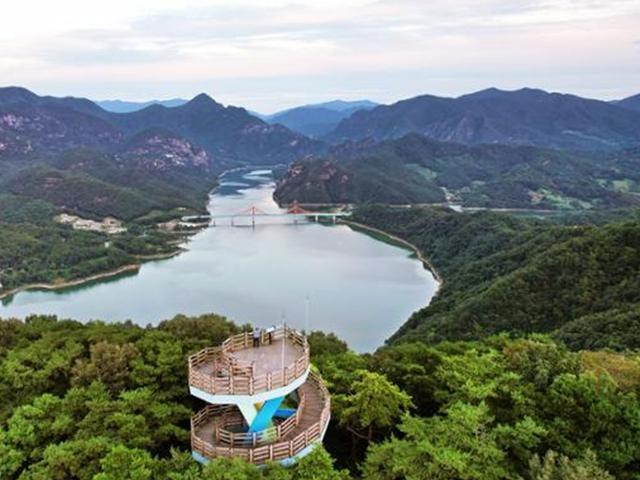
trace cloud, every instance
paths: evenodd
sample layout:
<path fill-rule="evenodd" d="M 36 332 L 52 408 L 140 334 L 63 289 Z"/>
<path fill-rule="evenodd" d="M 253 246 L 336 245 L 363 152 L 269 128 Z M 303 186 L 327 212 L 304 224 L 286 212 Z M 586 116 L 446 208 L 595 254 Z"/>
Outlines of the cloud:
<path fill-rule="evenodd" d="M 32 56 L 47 64 L 55 67 L 60 65 L 71 66 L 113 65 L 122 64 L 127 65 L 159 61 L 176 54 L 175 50 L 168 44 L 132 34 L 127 30 L 80 30 L 52 37 L 46 45 L 42 45 L 38 42 L 32 44 L 29 49 Z"/>
<path fill-rule="evenodd" d="M 341 80 L 350 85 L 343 93 L 357 95 L 356 78 L 363 94 L 375 92 L 387 97 L 405 95 L 409 84 L 415 94 L 441 89 L 433 93 L 450 93 L 437 78 L 448 77 L 450 85 L 470 89 L 510 79 L 535 86 L 540 78 L 564 78 L 572 74 L 586 83 L 604 72 L 639 75 L 637 54 L 637 26 L 640 22 L 640 6 L 638 0 L 515 0 L 507 3 L 502 0 L 291 0 L 183 0 L 179 9 L 172 0 L 110 0 L 108 8 L 74 0 L 61 0 L 33 21 L 34 0 L 12 2 L 0 20 L 0 76 L 17 84 L 68 85 L 92 93 L 96 85 L 122 85 L 121 97 L 140 95 L 140 86 L 177 89 L 166 93 L 170 96 L 192 94 L 178 89 L 204 89 L 222 85 L 242 103 L 242 96 L 261 102 L 275 102 L 279 94 L 252 94 L 265 83 L 282 93 L 295 87 L 295 77 L 305 81 L 297 90 L 310 96 L 335 95 Z M 47 81 L 41 78 L 43 68 L 48 72 Z M 134 79 L 123 83 L 122 77 Z"/>

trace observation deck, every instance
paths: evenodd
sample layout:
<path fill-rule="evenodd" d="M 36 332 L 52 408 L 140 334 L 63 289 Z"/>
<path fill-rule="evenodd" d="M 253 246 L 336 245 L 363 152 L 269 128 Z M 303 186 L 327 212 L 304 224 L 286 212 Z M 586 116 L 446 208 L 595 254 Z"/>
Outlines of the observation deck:
<path fill-rule="evenodd" d="M 191 394 L 209 403 L 191 419 L 191 442 L 193 457 L 202 463 L 218 457 L 238 457 L 258 465 L 275 460 L 287 465 L 309 452 L 323 438 L 330 419 L 330 396 L 319 376 L 310 372 L 309 348 L 305 335 L 282 325 L 270 333 L 262 331 L 257 346 L 253 346 L 254 340 L 251 333 L 244 333 L 229 338 L 218 347 L 204 349 L 189 358 L 189 381 Z"/>

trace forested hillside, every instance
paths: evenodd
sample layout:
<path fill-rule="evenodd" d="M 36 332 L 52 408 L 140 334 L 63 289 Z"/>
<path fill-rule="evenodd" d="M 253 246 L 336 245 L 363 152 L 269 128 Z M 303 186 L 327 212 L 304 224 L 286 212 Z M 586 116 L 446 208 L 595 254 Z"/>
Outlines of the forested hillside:
<path fill-rule="evenodd" d="M 475 339 L 501 332 L 508 332 L 514 335 L 533 332 L 550 333 L 573 348 L 611 348 L 620 350 L 640 348 L 640 336 L 636 335 L 640 320 L 640 220 L 637 213 L 627 213 L 628 220 L 601 225 L 568 223 L 564 225 L 551 221 L 532 220 L 492 213 L 460 214 L 445 209 L 419 208 L 402 210 L 377 207 L 362 207 L 355 212 L 354 220 L 379 228 L 409 241 L 422 250 L 445 280 L 441 292 L 428 307 L 414 314 L 394 337 L 393 341 L 421 340 L 431 343 L 443 340 Z"/>
<path fill-rule="evenodd" d="M 159 104 L 154 104 L 140 110 L 123 113 L 110 112 L 85 98 L 40 96 L 26 89 L 18 87 L 0 88 L 0 142 L 4 138 L 29 142 L 28 153 L 35 150 L 62 151 L 70 146 L 95 146 L 104 147 L 119 144 L 125 137 L 151 129 L 161 129 L 168 130 L 205 149 L 218 162 L 279 163 L 314 150 L 318 145 L 302 135 L 292 132 L 283 126 L 272 126 L 253 116 L 242 108 L 221 105 L 205 94 L 200 94 L 188 102 L 170 107 Z M 0 154 L 11 145 L 0 146 Z"/>
<path fill-rule="evenodd" d="M 176 133 L 158 128 L 144 128 L 130 135 L 109 119 L 112 115 L 86 99 L 42 97 L 22 88 L 0 88 L 0 295 L 28 284 L 61 284 L 137 264 L 140 256 L 163 255 L 176 251 L 177 236 L 157 231 L 155 223 L 193 213 L 204 212 L 209 193 L 216 183 L 217 174 L 226 167 L 206 150 Z M 76 215 L 83 221 L 113 217 L 124 222 L 127 232 L 113 236 L 95 232 L 78 231 L 57 222 L 55 217 L 62 213 Z"/>
<path fill-rule="evenodd" d="M 142 110 L 124 114 L 111 114 L 107 116 L 108 121 L 130 135 L 135 134 L 150 128 L 160 128 L 169 130 L 186 138 L 204 148 L 218 161 L 229 163 L 243 163 L 267 165 L 289 162 L 296 158 L 320 149 L 321 145 L 300 134 L 293 132 L 281 125 L 271 125 L 251 115 L 243 108 L 221 105 L 205 94 L 200 94 L 185 104 L 170 109 L 161 105 L 153 105 Z"/>
<path fill-rule="evenodd" d="M 447 200 L 470 207 L 561 209 L 579 209 L 634 205 L 640 205 L 640 149 L 630 149 L 609 153 L 575 153 L 532 147 L 519 147 L 503 145 L 487 145 L 471 146 L 435 141 L 416 134 L 410 134 L 399 139 L 376 143 L 369 141 L 344 144 L 333 148 L 328 155 L 294 163 L 279 181 L 275 196 L 280 202 L 289 203 L 297 200 L 304 203 L 386 203 L 390 204 L 439 203 Z"/>
<path fill-rule="evenodd" d="M 481 144 L 492 143 L 516 145 L 531 145 L 548 148 L 591 150 L 612 150 L 636 146 L 640 143 L 640 112 L 608 102 L 583 98 L 568 94 L 552 93 L 537 89 L 525 88 L 509 91 L 490 88 L 481 91 L 453 98 L 424 95 L 381 106 L 369 111 L 361 111 L 342 121 L 327 138 L 335 143 L 368 138 L 379 140 L 398 138 L 410 133 L 418 133 L 433 139 L 468 144 Z"/>
<path fill-rule="evenodd" d="M 141 257 L 168 254 L 176 251 L 176 235 L 159 231 L 139 224 L 131 224 L 127 232 L 114 236 L 88 231 L 77 231 L 68 226 L 52 222 L 51 217 L 56 210 L 51 204 L 14 196 L 0 196 L 0 294 L 31 284 L 59 285 L 66 282 L 112 271 L 127 266 L 139 265 Z"/>
<path fill-rule="evenodd" d="M 46 201 L 65 211 L 91 217 L 103 217 L 109 215 L 126 220 L 143 215 L 154 209 L 167 209 L 182 207 L 202 210 L 209 190 L 215 183 L 216 167 L 206 151 L 185 139 L 164 130 L 146 130 L 129 139 L 100 116 L 89 115 L 66 105 L 39 96 L 30 103 L 8 101 L 6 90 L 0 90 L 0 194 L 9 193 Z"/>
<path fill-rule="evenodd" d="M 329 385 L 332 395 L 332 420 L 324 443 L 331 456 L 321 448 L 289 470 L 274 465 L 262 470 L 241 461 L 216 460 L 204 468 L 191 459 L 189 447 L 189 418 L 200 406 L 187 390 L 187 356 L 203 347 L 218 344 L 228 336 L 251 326 L 239 327 L 213 314 L 195 318 L 177 317 L 154 328 L 96 322 L 85 325 L 43 316 L 30 318 L 24 323 L 7 319 L 0 322 L 0 478 L 11 480 L 109 480 L 282 479 L 301 480 L 361 478 L 375 480 L 424 480 L 579 479 L 583 480 L 636 479 L 640 460 L 640 402 L 640 367 L 637 356 L 597 351 L 572 352 L 542 336 L 511 340 L 503 336 L 476 341 L 437 344 L 407 343 L 385 348 L 372 355 L 357 355 L 335 336 L 316 332 L 310 336 L 312 360 Z"/>
<path fill-rule="evenodd" d="M 155 228 L 155 223 L 189 213 L 202 211 L 209 191 L 214 181 L 207 168 L 192 162 L 197 156 L 185 142 L 172 143 L 165 141 L 165 137 L 151 136 L 160 140 L 148 148 L 133 144 L 120 152 L 119 157 L 84 148 L 69 150 L 46 163 L 20 168 L 8 160 L 5 170 L 0 171 L 0 294 L 33 283 L 55 285 L 138 264 L 140 256 L 165 255 L 177 250 L 175 242 L 180 240 L 179 235 L 162 232 Z M 74 230 L 71 226 L 58 224 L 54 217 L 63 212 L 75 214 L 84 218 L 100 220 L 104 217 L 113 216 L 125 221 L 127 231 L 114 236 L 96 232 Z M 170 158 L 186 160 L 184 164 L 165 168 L 157 163 L 167 158 L 160 155 L 158 160 L 150 160 L 149 148 L 159 148 L 157 143 L 177 149 L 180 153 Z M 156 162 L 150 169 L 148 161 Z"/>
<path fill-rule="evenodd" d="M 90 217 L 114 216 L 128 221 L 156 210 L 166 210 L 181 207 L 202 211 L 218 174 L 228 168 L 246 164 L 266 165 L 287 162 L 321 150 L 321 145 L 280 125 L 270 125 L 251 115 L 241 108 L 223 106 L 203 93 L 185 104 L 171 108 L 155 105 L 130 113 L 110 113 L 88 100 L 80 98 L 39 96 L 22 87 L 0 88 L 0 194 L 9 193 L 46 201 L 64 211 Z"/>

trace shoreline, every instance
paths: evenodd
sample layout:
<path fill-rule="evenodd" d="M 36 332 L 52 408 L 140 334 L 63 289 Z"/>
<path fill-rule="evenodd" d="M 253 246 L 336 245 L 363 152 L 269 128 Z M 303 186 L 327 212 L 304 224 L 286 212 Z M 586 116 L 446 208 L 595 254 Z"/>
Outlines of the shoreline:
<path fill-rule="evenodd" d="M 338 223 L 344 224 L 351 227 L 379 234 L 393 241 L 394 242 L 406 247 L 413 252 L 423 265 L 423 267 L 431 272 L 438 284 L 438 286 L 434 295 L 438 295 L 444 283 L 444 279 L 438 271 L 418 247 L 408 241 L 375 227 L 349 220 L 339 219 Z"/>
<path fill-rule="evenodd" d="M 57 284 L 45 283 L 33 283 L 20 286 L 5 292 L 0 292 L 0 301 L 14 296 L 22 292 L 37 290 L 55 291 L 71 287 L 81 286 L 92 282 L 106 279 L 117 276 L 124 273 L 139 271 L 144 263 L 169 259 L 189 250 L 181 245 L 185 244 L 181 240 L 177 249 L 171 252 L 148 255 L 132 255 L 133 258 L 139 260 L 139 263 L 125 265 L 115 269 L 76 279 L 65 281 Z M 190 234 L 182 235 L 183 239 L 187 238 L 198 233 L 202 229 L 198 229 Z M 208 198 L 215 192 L 219 185 L 215 185 L 209 193 Z M 228 169 L 218 176 L 218 180 L 225 174 L 235 169 Z M 204 208 L 208 207 L 208 200 Z"/>
<path fill-rule="evenodd" d="M 79 286 L 94 281 L 108 278 L 129 272 L 138 271 L 142 264 L 128 264 L 116 269 L 73 280 L 62 282 L 58 284 L 38 283 L 28 284 L 8 291 L 0 294 L 0 300 L 4 299 L 25 291 L 34 290 L 43 290 L 54 291 L 70 287 Z"/>
<path fill-rule="evenodd" d="M 134 257 L 139 260 L 141 260 L 140 266 L 147 261 L 151 261 L 167 259 L 172 258 L 178 255 L 189 250 L 183 247 L 179 247 L 178 249 L 171 252 L 166 253 L 162 253 L 147 255 L 135 255 Z"/>
<path fill-rule="evenodd" d="M 139 271 L 144 263 L 172 258 L 189 250 L 183 246 L 180 246 L 172 252 L 149 255 L 136 255 L 132 257 L 140 262 L 129 264 L 115 269 L 76 279 L 64 281 L 59 283 L 33 283 L 24 285 L 5 292 L 0 292 L 0 300 L 4 300 L 22 292 L 36 290 L 56 291 L 114 277 L 124 273 Z M 434 295 L 438 295 L 442 287 L 444 280 L 438 271 L 420 249 L 412 243 L 378 228 L 350 220 L 338 219 L 337 223 L 343 224 L 351 227 L 355 230 L 359 229 L 368 232 L 375 233 L 390 240 L 394 243 L 413 252 L 422 264 L 434 277 L 437 283 L 437 288 Z M 248 169 L 245 167 L 236 167 L 223 172 L 218 176 L 218 180 L 222 179 L 226 173 Z M 220 186 L 218 183 L 209 193 L 209 199 Z M 191 234 L 198 234 L 200 229 Z M 187 239 L 192 235 L 186 235 Z"/>
<path fill-rule="evenodd" d="M 72 280 L 65 281 L 58 284 L 44 283 L 34 283 L 21 286 L 0 294 L 0 300 L 4 299 L 25 291 L 36 290 L 41 290 L 54 291 L 72 287 L 81 286 L 94 281 L 106 279 L 125 273 L 137 271 L 141 268 L 144 263 L 172 258 L 188 250 L 185 248 L 181 247 L 176 250 L 171 252 L 151 255 L 135 255 L 134 258 L 140 260 L 140 263 L 131 264 L 125 265 L 119 268 Z"/>

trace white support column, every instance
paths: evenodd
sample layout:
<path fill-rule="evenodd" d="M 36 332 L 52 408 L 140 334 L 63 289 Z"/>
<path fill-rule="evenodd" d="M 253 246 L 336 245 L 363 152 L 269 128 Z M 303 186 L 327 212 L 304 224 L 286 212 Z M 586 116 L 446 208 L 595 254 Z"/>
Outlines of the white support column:
<path fill-rule="evenodd" d="M 257 410 L 254 404 L 249 401 L 241 401 L 237 403 L 237 405 L 241 412 L 248 426 L 252 424 L 257 414 Z"/>

